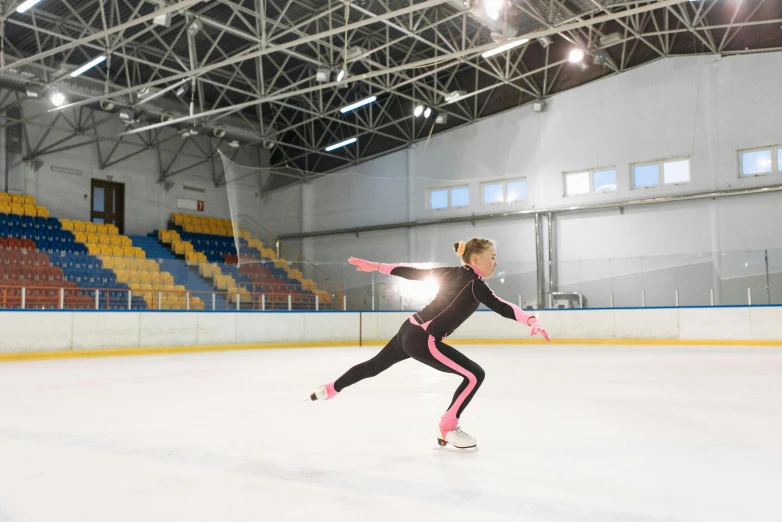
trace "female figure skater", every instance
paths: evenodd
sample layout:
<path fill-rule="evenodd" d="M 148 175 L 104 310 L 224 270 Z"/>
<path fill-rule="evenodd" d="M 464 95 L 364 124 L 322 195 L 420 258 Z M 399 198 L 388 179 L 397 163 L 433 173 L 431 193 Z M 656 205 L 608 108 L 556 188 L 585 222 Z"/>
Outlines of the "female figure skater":
<path fill-rule="evenodd" d="M 438 432 L 438 444 L 444 446 L 448 443 L 459 449 L 475 448 L 478 442 L 458 427 L 459 418 L 481 385 L 485 374 L 480 366 L 452 347 L 441 341 L 451 334 L 483 303 L 498 314 L 525 324 L 531 327 L 531 335 L 540 334 L 549 342 L 548 334 L 535 317 L 527 314 L 517 306 L 496 296 L 483 280 L 492 275 L 497 266 L 495 244 L 490 240 L 473 238 L 467 242 L 454 243 L 454 250 L 462 258 L 463 266 L 421 269 L 406 266 L 371 262 L 351 257 L 348 261 L 360 271 L 369 272 L 376 271 L 413 280 L 421 280 L 433 277 L 440 285 L 439 292 L 430 304 L 403 323 L 399 331 L 375 357 L 352 368 L 335 381 L 319 387 L 311 396 L 312 401 L 331 399 L 344 389 L 366 378 L 375 376 L 397 363 L 411 357 L 440 371 L 459 375 L 464 378 L 456 391 L 449 407 L 440 420 Z"/>

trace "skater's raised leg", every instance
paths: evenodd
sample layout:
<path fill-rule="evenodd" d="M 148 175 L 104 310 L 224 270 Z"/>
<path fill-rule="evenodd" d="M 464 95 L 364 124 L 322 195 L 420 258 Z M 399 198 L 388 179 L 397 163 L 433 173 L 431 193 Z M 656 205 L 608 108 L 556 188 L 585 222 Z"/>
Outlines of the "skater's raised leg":
<path fill-rule="evenodd" d="M 343 375 L 334 382 L 319 387 L 311 396 L 311 400 L 327 400 L 332 398 L 345 388 L 367 378 L 376 376 L 397 363 L 409 358 L 410 356 L 405 353 L 401 348 L 398 341 L 398 336 L 395 335 L 383 349 L 374 357 L 351 368 Z"/>

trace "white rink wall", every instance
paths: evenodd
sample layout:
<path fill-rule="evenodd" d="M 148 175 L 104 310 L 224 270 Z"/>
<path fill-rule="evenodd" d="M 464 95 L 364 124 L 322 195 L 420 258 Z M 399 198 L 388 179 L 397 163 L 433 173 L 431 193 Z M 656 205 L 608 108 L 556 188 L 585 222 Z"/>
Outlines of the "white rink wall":
<path fill-rule="evenodd" d="M 409 318 L 411 312 L 310 312 L 224 312 L 210 313 L 188 312 L 28 312 L 0 312 L 0 353 L 68 351 L 135 348 L 212 346 L 216 345 L 280 343 L 335 343 L 356 344 L 360 338 L 365 342 L 386 341 L 396 333 L 401 323 Z M 540 310 L 536 314 L 556 341 L 602 340 L 765 341 L 782 341 L 782 307 L 764 307 L 556 310 Z M 450 338 L 455 341 L 484 340 L 528 340 L 528 328 L 490 312 L 477 312 Z"/>

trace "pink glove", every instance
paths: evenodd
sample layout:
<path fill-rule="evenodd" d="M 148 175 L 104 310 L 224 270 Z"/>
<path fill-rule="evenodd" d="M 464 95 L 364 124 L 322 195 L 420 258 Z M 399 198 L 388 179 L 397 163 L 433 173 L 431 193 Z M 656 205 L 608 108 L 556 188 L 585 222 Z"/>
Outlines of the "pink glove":
<path fill-rule="evenodd" d="M 358 271 L 368 272 L 372 272 L 378 270 L 380 264 L 376 262 L 372 262 L 352 257 L 348 260 L 350 264 L 356 265 Z"/>
<path fill-rule="evenodd" d="M 550 342 L 547 331 L 540 323 L 536 318 L 533 318 L 531 323 L 528 325 L 531 327 L 530 336 L 533 336 L 539 333 L 544 337 L 547 342 Z"/>

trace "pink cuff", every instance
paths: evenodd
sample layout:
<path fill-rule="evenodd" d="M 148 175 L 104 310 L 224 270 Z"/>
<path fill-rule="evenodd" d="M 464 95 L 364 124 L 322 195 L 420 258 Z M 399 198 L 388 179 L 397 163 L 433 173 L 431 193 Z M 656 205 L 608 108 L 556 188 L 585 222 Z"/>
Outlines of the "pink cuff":
<path fill-rule="evenodd" d="M 525 312 L 515 304 L 509 303 L 512 308 L 513 308 L 516 320 L 521 323 L 528 325 L 528 321 L 532 316 Z"/>
<path fill-rule="evenodd" d="M 382 273 L 388 275 L 390 275 L 392 270 L 403 265 L 395 264 L 389 264 L 381 263 L 379 268 L 378 270 Z"/>

